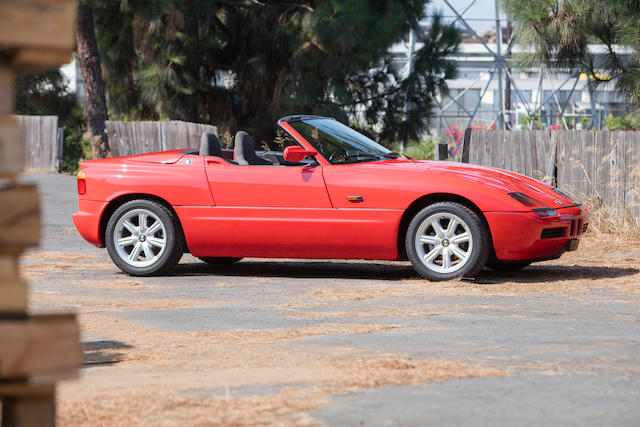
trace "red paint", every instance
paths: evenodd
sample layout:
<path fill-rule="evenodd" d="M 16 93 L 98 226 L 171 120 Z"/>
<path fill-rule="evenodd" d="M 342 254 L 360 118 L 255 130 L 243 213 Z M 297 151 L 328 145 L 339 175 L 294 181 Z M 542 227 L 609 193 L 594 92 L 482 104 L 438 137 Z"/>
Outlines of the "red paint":
<path fill-rule="evenodd" d="M 399 259 L 398 236 L 403 215 L 413 202 L 425 196 L 436 195 L 441 198 L 461 197 L 483 214 L 489 228 L 498 259 L 511 260 L 553 257 L 562 253 L 568 240 L 581 235 L 540 239 L 544 228 L 570 227 L 571 220 L 588 222 L 588 214 L 578 208 L 559 208 L 558 200 L 568 206 L 574 203 L 554 192 L 550 186 L 517 174 L 493 168 L 450 162 L 423 161 L 404 159 L 333 165 L 318 154 L 316 166 L 239 166 L 228 161 L 230 152 L 225 150 L 225 159 L 171 151 L 143 155 L 82 162 L 86 192 L 80 195 L 79 211 L 72 216 L 81 235 L 93 245 L 104 245 L 100 227 L 109 203 L 120 197 L 152 197 L 163 200 L 176 211 L 183 229 L 189 250 L 194 256 L 323 258 L 328 259 Z M 559 213 L 554 217 L 538 217 L 527 207 L 507 195 L 512 192 L 522 192 Z M 316 151 L 286 121 L 278 124 L 301 144 L 303 150 Z"/>

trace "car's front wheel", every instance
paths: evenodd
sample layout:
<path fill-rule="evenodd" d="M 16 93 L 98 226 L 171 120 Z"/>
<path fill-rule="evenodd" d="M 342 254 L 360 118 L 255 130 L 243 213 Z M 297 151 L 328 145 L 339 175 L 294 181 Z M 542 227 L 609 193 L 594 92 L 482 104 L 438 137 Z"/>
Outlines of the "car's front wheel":
<path fill-rule="evenodd" d="M 455 202 L 440 202 L 428 206 L 416 214 L 409 225 L 405 242 L 408 257 L 416 271 L 428 280 L 438 281 L 452 279 L 462 276 L 472 276 L 482 269 L 488 259 L 490 251 L 490 243 L 489 234 L 478 215 L 467 207 Z"/>
<path fill-rule="evenodd" d="M 149 200 L 132 200 L 117 208 L 108 221 L 105 237 L 106 245 L 110 256 L 113 261 L 122 271 L 135 276 L 149 276 L 163 274 L 172 269 L 178 262 L 183 254 L 184 240 L 179 222 L 175 214 L 165 206 L 157 202 Z"/>

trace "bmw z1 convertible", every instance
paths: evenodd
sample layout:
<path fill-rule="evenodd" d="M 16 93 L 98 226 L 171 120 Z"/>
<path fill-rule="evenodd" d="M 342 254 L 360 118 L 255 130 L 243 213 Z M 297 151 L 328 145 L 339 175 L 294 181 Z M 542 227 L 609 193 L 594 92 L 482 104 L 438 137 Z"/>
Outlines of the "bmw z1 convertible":
<path fill-rule="evenodd" d="M 106 248 L 115 264 L 126 273 L 142 276 L 164 274 L 174 267 L 185 251 L 211 264 L 233 263 L 244 257 L 279 258 L 409 260 L 419 274 L 432 281 L 474 275 L 485 266 L 498 270 L 517 270 L 535 261 L 552 259 L 577 248 L 579 236 L 587 230 L 588 215 L 585 208 L 563 192 L 528 177 L 498 169 L 445 161 L 424 161 L 401 157 L 334 119 L 316 116 L 288 116 L 277 121 L 283 151 L 256 151 L 250 136 L 241 130 L 236 134 L 234 150 L 222 150 L 216 134 L 204 133 L 199 149 L 188 149 L 82 162 L 78 178 L 79 210 L 72 217 L 79 232 L 89 243 Z"/>

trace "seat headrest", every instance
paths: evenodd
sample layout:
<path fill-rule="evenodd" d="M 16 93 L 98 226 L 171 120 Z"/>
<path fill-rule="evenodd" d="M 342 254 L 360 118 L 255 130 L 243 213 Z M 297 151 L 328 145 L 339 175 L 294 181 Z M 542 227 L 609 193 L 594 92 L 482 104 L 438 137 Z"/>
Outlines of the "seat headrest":
<path fill-rule="evenodd" d="M 218 137 L 214 133 L 210 132 L 204 132 L 201 137 L 200 150 L 199 154 L 202 156 L 215 156 L 222 157 L 222 152 L 220 143 Z"/>
<path fill-rule="evenodd" d="M 234 159 L 238 165 L 268 165 L 273 164 L 268 161 L 259 157 L 255 152 L 255 148 L 254 143 L 250 136 L 245 131 L 238 131 L 235 136 L 234 149 Z"/>

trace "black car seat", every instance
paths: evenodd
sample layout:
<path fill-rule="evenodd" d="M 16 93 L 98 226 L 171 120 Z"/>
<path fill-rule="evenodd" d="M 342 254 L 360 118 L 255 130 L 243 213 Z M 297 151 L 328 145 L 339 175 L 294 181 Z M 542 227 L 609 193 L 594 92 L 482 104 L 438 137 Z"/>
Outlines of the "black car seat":
<path fill-rule="evenodd" d="M 238 165 L 272 165 L 272 163 L 258 156 L 255 152 L 255 148 L 254 143 L 250 136 L 245 131 L 238 131 L 235 136 L 234 149 L 234 159 Z"/>
<path fill-rule="evenodd" d="M 199 154 L 202 156 L 215 156 L 222 157 L 222 152 L 220 143 L 218 137 L 214 133 L 210 132 L 206 132 L 201 135 L 200 149 Z"/>

